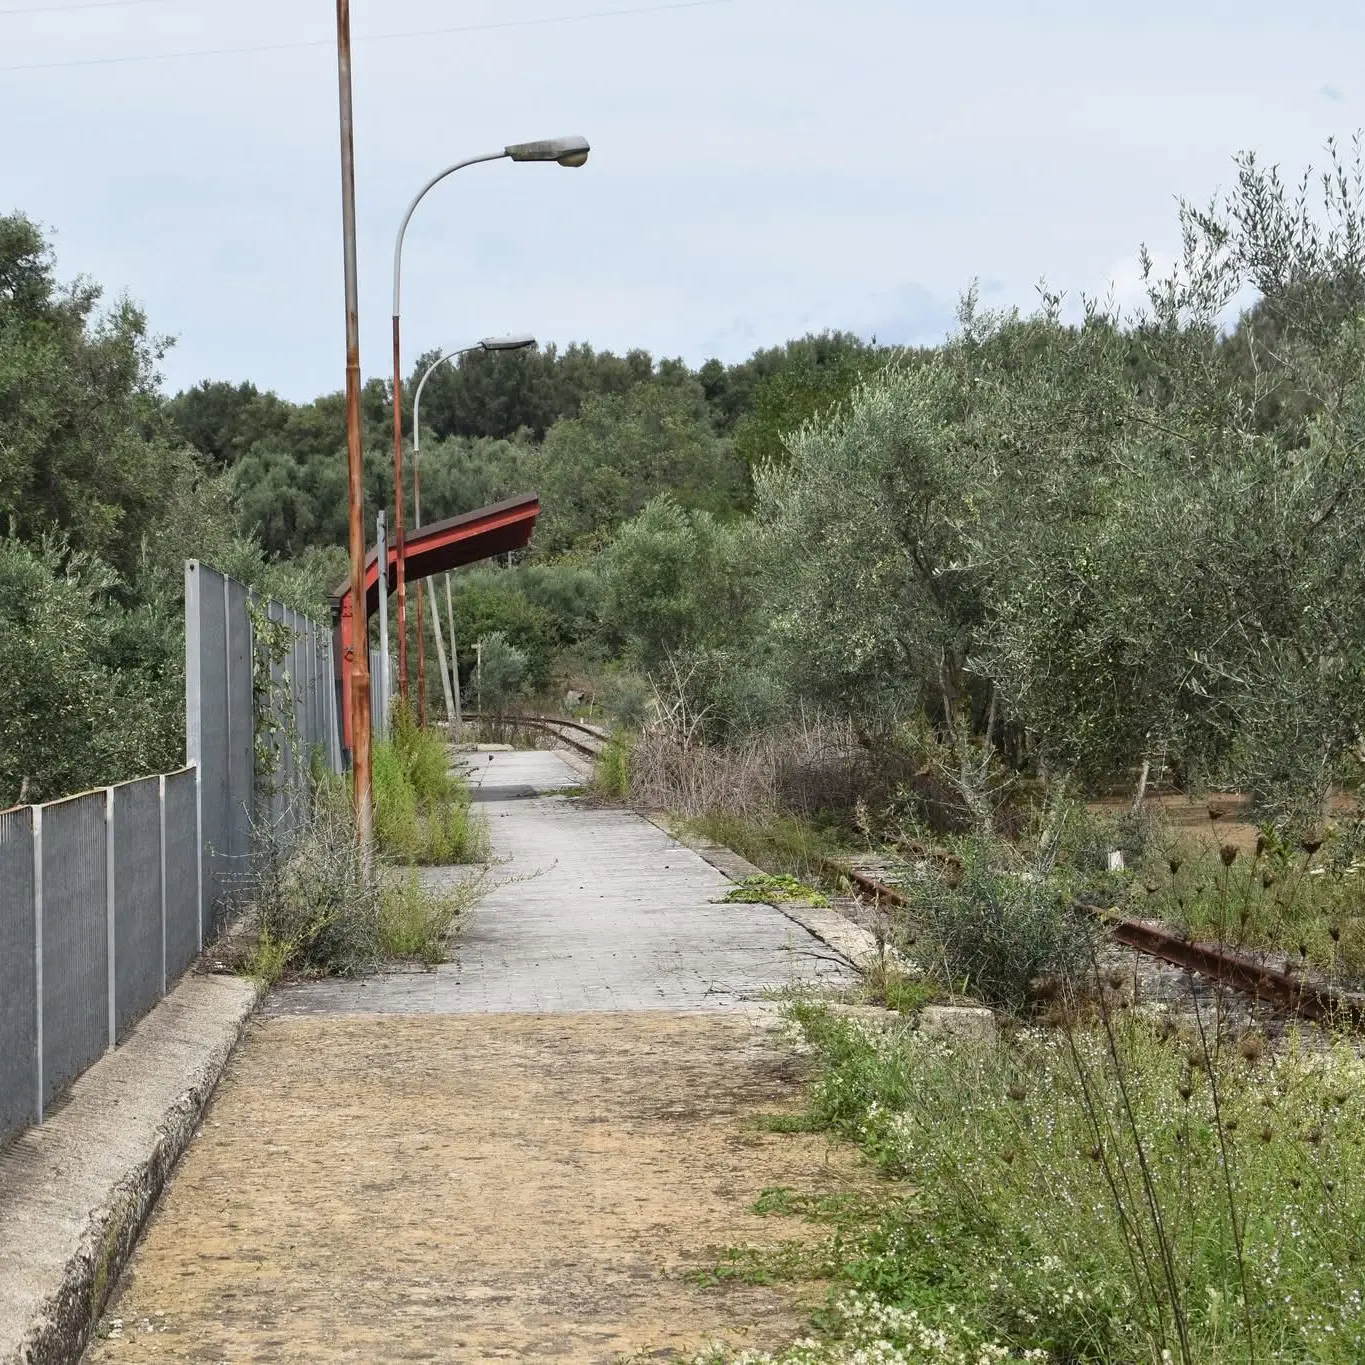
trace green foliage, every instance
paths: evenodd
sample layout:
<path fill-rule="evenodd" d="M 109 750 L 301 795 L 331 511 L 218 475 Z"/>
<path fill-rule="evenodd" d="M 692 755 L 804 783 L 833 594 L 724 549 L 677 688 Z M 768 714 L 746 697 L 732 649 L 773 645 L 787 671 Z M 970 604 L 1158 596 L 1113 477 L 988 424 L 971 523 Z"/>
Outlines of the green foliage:
<path fill-rule="evenodd" d="M 834 333 L 808 337 L 786 345 L 774 369 L 755 382 L 735 429 L 735 454 L 752 473 L 767 464 L 785 461 L 788 439 L 809 422 L 828 419 L 862 382 L 888 363 L 887 354 L 849 334 Z"/>
<path fill-rule="evenodd" d="M 728 903 L 767 903 L 772 904 L 797 901 L 827 908 L 831 902 L 821 892 L 788 874 L 759 873 L 742 878 L 721 898 Z"/>
<path fill-rule="evenodd" d="M 50 800 L 97 785 L 176 766 L 183 751 L 183 647 L 178 634 L 152 608 L 124 608 L 117 597 L 122 582 L 110 567 L 52 535 L 33 548 L 13 539 L 0 540 L 0 676 L 5 677 L 6 701 L 0 712 L 0 808 L 19 800 Z"/>
<path fill-rule="evenodd" d="M 625 393 L 589 398 L 578 417 L 562 420 L 548 432 L 536 462 L 536 476 L 546 509 L 536 535 L 541 552 L 555 554 L 597 534 L 609 533 L 640 510 L 656 494 L 669 490 L 684 505 L 720 513 L 734 507 L 742 489 L 742 476 L 726 442 L 715 435 L 699 387 L 691 382 L 639 384 Z"/>
<path fill-rule="evenodd" d="M 555 647 L 561 633 L 560 623 L 549 609 L 535 601 L 522 589 L 528 575 L 523 569 L 508 571 L 485 569 L 455 576 L 453 600 L 463 686 L 472 698 L 475 688 L 476 641 L 498 636 L 524 660 L 522 677 L 538 688 L 548 682 Z M 485 657 L 485 690 L 491 686 Z"/>
<path fill-rule="evenodd" d="M 691 655 L 732 642 L 744 627 L 746 567 L 744 530 L 727 528 L 705 512 L 684 510 L 669 492 L 654 498 L 637 517 L 623 526 L 601 558 L 604 622 L 611 635 L 624 642 L 645 672 L 661 673 L 672 654 Z"/>
<path fill-rule="evenodd" d="M 539 442 L 558 419 L 575 417 L 591 396 L 623 393 L 654 376 L 654 364 L 648 353 L 637 349 L 622 357 L 577 343 L 561 351 L 551 343 L 542 349 L 501 354 L 473 352 L 460 356 L 457 366 L 443 366 L 432 374 L 423 393 L 423 428 L 442 438 L 511 438 L 523 432 Z M 435 353 L 418 358 L 413 383 L 435 359 Z M 404 406 L 410 416 L 411 400 Z"/>
<path fill-rule="evenodd" d="M 169 504 L 191 487 L 197 476 L 196 459 L 170 439 L 158 411 L 156 363 L 168 344 L 148 334 L 145 318 L 131 302 L 122 299 L 103 315 L 96 312 L 101 290 L 85 279 L 63 286 L 56 281 L 53 257 L 38 228 L 21 215 L 0 217 L 0 526 L 31 544 L 56 527 L 84 554 L 97 556 L 128 577 L 134 572 L 144 540 L 154 535 Z"/>
<path fill-rule="evenodd" d="M 480 638 L 477 644 L 477 671 L 475 677 L 475 698 L 478 705 L 499 715 L 503 714 L 522 693 L 527 676 L 529 660 L 527 654 L 511 643 L 503 632 L 495 631 Z"/>
<path fill-rule="evenodd" d="M 878 1305 L 907 1310 L 966 1345 L 984 1340 L 1076 1361 L 1354 1360 L 1362 1349 L 1358 1275 L 1351 1259 L 1362 1221 L 1361 1147 L 1352 1139 L 1361 1099 L 1359 1059 L 1347 1044 L 1300 1050 L 1291 1040 L 1272 1067 L 1204 1021 L 1205 1033 L 1184 1036 L 1128 1013 L 1097 1030 L 1025 1037 L 1017 1045 L 937 1040 L 902 1029 L 875 1030 L 831 1016 L 816 1006 L 797 1006 L 796 1015 L 821 1052 L 821 1071 L 810 1093 L 811 1120 L 861 1145 L 897 1183 L 877 1218 L 813 1210 L 808 1215 L 843 1225 L 826 1252 L 838 1261 L 836 1284 Z M 846 1326 L 834 1316 L 828 1353 L 799 1358 L 834 1361 Z M 874 1358 L 920 1360 L 914 1353 Z"/>
<path fill-rule="evenodd" d="M 922 930 L 916 953 L 945 972 L 952 986 L 965 990 L 990 1005 L 1016 1010 L 1023 1005 L 1035 980 L 1049 977 L 1058 986 L 1081 981 L 1091 966 L 1096 929 L 1072 907 L 1071 883 L 1046 875 L 1046 869 L 1008 864 L 1008 850 L 982 841 L 967 841 L 960 845 L 960 866 L 948 871 L 929 870 L 905 885 L 908 917 Z"/>
<path fill-rule="evenodd" d="M 487 827 L 471 806 L 467 785 L 450 771 L 447 747 L 434 733 L 420 729 L 400 702 L 395 705 L 390 739 L 374 744 L 372 762 L 375 840 L 381 852 L 406 864 L 448 865 L 481 861 L 487 854 Z"/>
<path fill-rule="evenodd" d="M 627 801 L 630 795 L 630 768 L 632 745 L 629 735 L 618 733 L 611 736 L 598 754 L 593 771 L 593 787 L 596 792 L 610 800 L 622 802 Z"/>

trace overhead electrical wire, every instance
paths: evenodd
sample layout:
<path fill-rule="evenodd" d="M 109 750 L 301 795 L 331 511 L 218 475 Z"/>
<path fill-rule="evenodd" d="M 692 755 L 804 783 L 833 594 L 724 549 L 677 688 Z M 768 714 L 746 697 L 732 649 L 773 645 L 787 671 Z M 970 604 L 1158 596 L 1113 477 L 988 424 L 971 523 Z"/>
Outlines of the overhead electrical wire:
<path fill-rule="evenodd" d="M 731 4 L 734 0 L 670 0 L 660 4 L 458 26 L 356 36 L 354 44 L 545 26 L 683 10 Z M 0 73 L 23 71 L 153 62 L 215 56 L 266 53 L 279 51 L 334 47 L 335 37 L 322 39 L 157 53 L 0 65 Z M 168 0 L 101 0 L 101 3 L 75 4 L 56 8 L 110 8 L 120 5 L 164 3 Z M 40 12 L 13 9 L 0 14 Z"/>
<path fill-rule="evenodd" d="M 50 5 L 27 6 L 11 8 L 0 8 L 0 17 L 15 15 L 40 15 L 81 10 L 121 8 L 130 6 L 172 2 L 172 0 L 75 0 L 75 2 Z"/>

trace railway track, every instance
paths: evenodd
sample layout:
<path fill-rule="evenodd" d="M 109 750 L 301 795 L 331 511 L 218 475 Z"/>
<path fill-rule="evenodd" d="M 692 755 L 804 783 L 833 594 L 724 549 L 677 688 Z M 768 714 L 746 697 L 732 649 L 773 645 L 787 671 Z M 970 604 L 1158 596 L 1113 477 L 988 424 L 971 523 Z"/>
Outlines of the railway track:
<path fill-rule="evenodd" d="M 1316 1022 L 1347 1021 L 1359 1028 L 1365 1021 L 1365 996 L 1295 974 L 1274 969 L 1257 958 L 1210 943 L 1196 941 L 1155 921 L 1105 918 L 1112 941 L 1163 963 L 1194 973 L 1277 1010 Z M 910 899 L 886 878 L 886 868 L 857 868 L 829 858 L 824 864 L 830 873 L 847 878 L 858 890 L 878 903 L 907 907 Z M 1092 915 L 1104 915 L 1094 907 L 1078 902 L 1076 907 Z"/>
<path fill-rule="evenodd" d="M 475 712 L 466 714 L 465 719 L 472 722 L 486 722 L 534 729 L 550 734 L 585 757 L 596 758 L 608 739 L 607 731 L 575 721 L 551 717 L 520 715 L 495 716 L 491 714 Z"/>
<path fill-rule="evenodd" d="M 1111 941 L 1159 962 L 1194 973 L 1273 1009 L 1312 1021 L 1347 1020 L 1356 1028 L 1365 1024 L 1365 996 L 1289 972 L 1278 970 L 1250 955 L 1205 942 L 1198 942 L 1155 921 L 1105 918 Z M 493 716 L 475 712 L 466 717 L 473 721 L 493 721 L 541 730 L 588 758 L 597 758 L 608 738 L 604 730 L 575 721 L 551 717 L 522 715 Z M 906 907 L 910 899 L 887 878 L 895 870 L 887 865 L 858 867 L 828 858 L 825 862 L 826 871 L 850 881 L 860 894 L 876 903 Z M 1103 911 L 1078 902 L 1077 908 L 1103 917 Z"/>

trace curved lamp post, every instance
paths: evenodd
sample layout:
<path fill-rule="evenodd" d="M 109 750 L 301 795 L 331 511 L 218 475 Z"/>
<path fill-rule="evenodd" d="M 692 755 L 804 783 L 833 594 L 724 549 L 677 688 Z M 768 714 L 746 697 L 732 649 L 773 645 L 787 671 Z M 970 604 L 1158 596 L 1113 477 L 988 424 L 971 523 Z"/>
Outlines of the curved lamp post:
<path fill-rule="evenodd" d="M 519 162 L 551 162 L 570 167 L 580 167 L 587 162 L 590 145 L 584 136 L 574 136 L 509 145 L 499 151 L 468 158 L 446 168 L 426 182 L 411 201 L 400 223 L 394 248 L 392 313 L 395 494 L 396 583 L 400 694 L 405 701 L 408 695 L 405 562 L 404 498 L 402 434 L 402 377 L 400 327 L 401 256 L 406 229 L 416 207 L 429 190 L 454 172 L 479 163 L 503 159 Z"/>
<path fill-rule="evenodd" d="M 491 353 L 515 351 L 536 346 L 536 338 L 527 335 L 487 338 L 473 345 L 449 350 L 440 355 L 423 373 L 416 388 L 413 410 L 413 477 L 415 530 L 421 526 L 420 482 L 420 400 L 426 382 L 440 365 L 476 351 Z M 461 735 L 461 709 L 457 651 L 449 576 L 448 572 L 444 575 L 451 640 L 449 676 L 434 582 L 427 580 L 433 618 L 433 626 L 447 712 L 457 743 Z M 419 703 L 424 703 L 424 693 L 422 596 L 419 590 L 417 627 L 418 635 L 418 655 Z"/>

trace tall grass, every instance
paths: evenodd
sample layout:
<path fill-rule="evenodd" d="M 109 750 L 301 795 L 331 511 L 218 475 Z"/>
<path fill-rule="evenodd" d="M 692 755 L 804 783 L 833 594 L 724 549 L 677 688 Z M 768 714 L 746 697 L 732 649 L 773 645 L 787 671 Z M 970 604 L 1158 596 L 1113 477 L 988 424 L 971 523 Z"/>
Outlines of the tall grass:
<path fill-rule="evenodd" d="M 732 850 L 769 873 L 792 876 L 807 882 L 820 883 L 828 879 L 827 861 L 846 851 L 836 831 L 807 817 L 770 812 L 747 815 L 713 811 L 683 822 L 686 830 Z"/>
<path fill-rule="evenodd" d="M 409 864 L 444 865 L 482 861 L 488 855 L 487 825 L 472 807 L 467 785 L 451 769 L 447 745 L 436 733 L 418 728 L 406 707 L 400 703 L 394 707 L 390 738 L 373 746 L 374 829 L 377 847 L 388 856 Z"/>
<path fill-rule="evenodd" d="M 390 960 L 416 960 L 432 965 L 445 959 L 459 916 L 473 905 L 483 891 L 483 877 L 439 889 L 423 885 L 417 875 L 367 863 L 358 842 L 347 795 L 341 782 L 320 785 L 310 812 L 286 848 L 260 860 L 246 913 L 246 946 L 242 966 L 269 985 L 284 976 L 358 976 Z"/>

